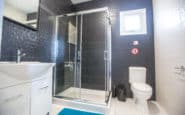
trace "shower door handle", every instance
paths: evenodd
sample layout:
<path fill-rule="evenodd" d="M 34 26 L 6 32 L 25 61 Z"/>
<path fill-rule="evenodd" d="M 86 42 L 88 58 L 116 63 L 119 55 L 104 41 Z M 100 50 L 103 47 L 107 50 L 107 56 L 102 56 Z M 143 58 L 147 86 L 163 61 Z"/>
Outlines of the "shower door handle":
<path fill-rule="evenodd" d="M 80 61 L 81 59 L 81 51 L 78 51 L 77 54 L 77 61 Z"/>
<path fill-rule="evenodd" d="M 104 51 L 104 60 L 107 61 L 108 59 L 108 51 Z"/>
<path fill-rule="evenodd" d="M 66 68 L 69 68 L 71 72 L 72 71 L 73 71 L 74 62 L 68 62 L 64 64 L 65 69 Z"/>

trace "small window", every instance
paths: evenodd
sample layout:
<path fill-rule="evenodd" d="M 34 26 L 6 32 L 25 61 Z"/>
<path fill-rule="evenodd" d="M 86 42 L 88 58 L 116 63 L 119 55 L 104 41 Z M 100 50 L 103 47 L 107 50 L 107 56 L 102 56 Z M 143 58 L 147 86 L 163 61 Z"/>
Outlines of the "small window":
<path fill-rule="evenodd" d="M 140 10 L 136 10 L 124 11 L 120 12 L 120 35 L 123 36 L 134 35 L 138 35 L 147 34 L 147 30 L 146 17 L 146 9 L 138 9 Z"/>

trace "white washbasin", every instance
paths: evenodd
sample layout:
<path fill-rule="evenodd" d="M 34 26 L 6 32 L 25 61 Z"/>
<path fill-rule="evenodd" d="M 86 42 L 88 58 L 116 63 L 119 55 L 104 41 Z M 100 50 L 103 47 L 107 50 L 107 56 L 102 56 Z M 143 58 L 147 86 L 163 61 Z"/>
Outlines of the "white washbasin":
<path fill-rule="evenodd" d="M 49 63 L 33 62 L 23 62 L 19 63 L 13 62 L 0 62 L 0 73 L 2 73 L 6 75 L 14 78 L 18 80 L 32 80 L 38 77 L 40 77 L 44 75 L 44 74 L 48 72 L 47 71 L 55 65 L 54 63 Z"/>

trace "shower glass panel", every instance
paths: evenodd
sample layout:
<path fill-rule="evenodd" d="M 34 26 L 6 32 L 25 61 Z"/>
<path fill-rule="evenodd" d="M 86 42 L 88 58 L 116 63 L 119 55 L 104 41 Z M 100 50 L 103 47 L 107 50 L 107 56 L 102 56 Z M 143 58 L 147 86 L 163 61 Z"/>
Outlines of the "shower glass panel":
<path fill-rule="evenodd" d="M 56 31 L 58 41 L 65 45 L 63 48 L 59 48 L 60 51 L 65 53 L 61 53 L 63 58 L 60 63 L 56 70 L 61 71 L 55 76 L 54 85 L 54 97 L 61 98 L 69 99 L 91 103 L 102 104 L 107 104 L 110 95 L 111 87 L 111 42 L 110 27 L 107 10 L 102 10 L 98 11 L 94 10 L 95 11 L 85 11 L 69 14 L 58 16 L 56 22 L 57 27 Z"/>
<path fill-rule="evenodd" d="M 106 34 L 105 27 L 105 23 L 106 13 L 104 12 L 96 12 L 98 13 L 85 14 L 83 15 L 82 30 L 82 60 L 81 87 L 82 88 L 81 93 L 82 93 L 81 98 L 85 100 L 94 102 L 105 103 L 106 80 L 105 71 L 106 73 L 106 64 L 104 58 L 104 53 L 106 50 L 106 40 L 105 36 Z"/>
<path fill-rule="evenodd" d="M 59 49 L 63 55 L 59 56 L 59 57 L 63 58 L 60 63 L 56 69 L 59 71 L 63 71 L 62 72 L 58 72 L 58 74 L 55 80 L 55 95 L 56 97 L 73 98 L 80 98 L 80 88 L 81 86 L 79 78 L 77 74 L 79 74 L 77 71 L 77 63 L 78 65 L 80 60 L 78 60 L 77 59 L 78 39 L 78 16 L 67 16 L 59 18 L 58 18 L 56 23 L 58 23 L 57 26 L 57 32 L 58 41 L 65 47 L 59 48 Z"/>

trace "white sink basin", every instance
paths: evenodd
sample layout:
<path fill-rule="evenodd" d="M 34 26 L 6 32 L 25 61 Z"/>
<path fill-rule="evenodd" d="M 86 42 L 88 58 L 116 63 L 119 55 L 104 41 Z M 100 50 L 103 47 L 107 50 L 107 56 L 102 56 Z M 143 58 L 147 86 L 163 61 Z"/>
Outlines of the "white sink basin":
<path fill-rule="evenodd" d="M 55 65 L 54 63 L 49 63 L 33 62 L 23 62 L 19 63 L 13 62 L 0 62 L 0 73 L 2 73 L 6 75 L 14 78 L 18 80 L 32 80 L 38 77 L 40 77 L 44 75 L 47 71 Z"/>

